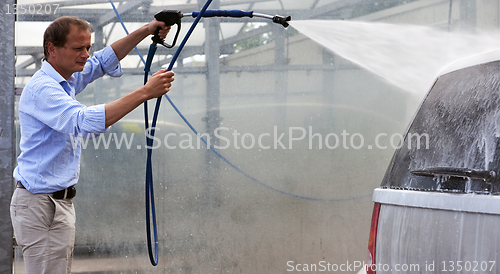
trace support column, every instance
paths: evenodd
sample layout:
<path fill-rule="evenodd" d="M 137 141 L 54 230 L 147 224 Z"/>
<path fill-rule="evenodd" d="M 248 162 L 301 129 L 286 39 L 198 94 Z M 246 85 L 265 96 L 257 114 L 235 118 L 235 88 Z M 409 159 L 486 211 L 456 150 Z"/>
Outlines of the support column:
<path fill-rule="evenodd" d="M 105 87 L 105 82 L 103 78 L 101 77 L 97 79 L 96 78 L 95 82 L 94 99 L 94 105 L 101 104 L 107 102 L 107 97 L 108 95 L 106 93 L 102 92 L 104 85 Z M 97 25 L 94 29 L 94 36 L 95 34 L 94 44 L 91 49 L 92 50 L 91 57 L 95 51 L 99 51 L 105 47 L 104 42 L 104 36 L 103 27 L 94 23 L 93 24 L 94 26 Z"/>
<path fill-rule="evenodd" d="M 477 18 L 477 13 L 476 0 L 460 0 L 459 5 L 460 11 L 459 26 L 460 30 L 472 32 L 475 32 L 476 28 Z"/>
<path fill-rule="evenodd" d="M 13 234 L 10 216 L 10 202 L 13 191 L 14 184 L 12 175 L 15 161 L 15 145 L 14 108 L 15 100 L 14 96 L 15 58 L 15 42 L 14 38 L 15 34 L 14 30 L 15 26 L 15 14 L 3 14 L 0 18 L 0 67 L 3 67 L 0 71 L 0 171 L 0 273 L 12 273 L 13 255 Z M 5 0 L 3 6 L 8 5 L 12 8 L 16 0 Z"/>
<path fill-rule="evenodd" d="M 335 101 L 335 96 L 333 88 L 335 83 L 335 70 L 323 70 L 322 73 L 323 78 L 322 85 L 322 96 L 324 104 L 324 111 L 322 117 L 323 121 L 335 121 L 334 116 L 334 110 L 332 106 Z M 323 65 L 328 65 L 333 67 L 335 62 L 335 58 L 333 54 L 329 51 L 323 47 Z"/>
<path fill-rule="evenodd" d="M 206 132 L 210 135 L 211 145 L 219 145 L 215 142 L 219 140 L 214 137 L 214 132 L 220 125 L 220 59 L 220 43 L 219 39 L 220 27 L 220 18 L 215 17 L 213 18 L 206 18 L 202 20 L 205 28 L 205 54 L 207 70 L 206 111 L 206 115 L 205 119 L 206 125 Z M 207 150 L 205 158 L 207 169 L 206 183 L 210 188 L 215 184 L 218 177 L 219 165 L 220 164 L 219 159 L 215 154 Z M 214 0 L 209 7 L 211 9 L 220 9 L 220 0 Z"/>
<path fill-rule="evenodd" d="M 275 72 L 275 100 L 278 105 L 277 122 L 278 129 L 285 130 L 286 124 L 286 118 L 287 114 L 286 110 L 287 96 L 287 75 L 286 66 L 288 62 L 286 55 L 286 44 L 285 29 L 281 26 L 275 25 L 273 30 L 275 38 L 275 64 L 277 69 Z"/>

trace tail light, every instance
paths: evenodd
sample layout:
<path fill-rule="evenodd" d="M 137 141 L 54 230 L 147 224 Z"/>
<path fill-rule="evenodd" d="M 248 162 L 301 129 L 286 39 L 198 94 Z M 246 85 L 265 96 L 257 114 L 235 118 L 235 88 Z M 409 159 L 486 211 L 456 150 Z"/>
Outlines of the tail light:
<path fill-rule="evenodd" d="M 375 203 L 374 205 L 371 224 L 369 239 L 368 248 L 368 257 L 366 267 L 365 265 L 367 274 L 376 274 L 376 243 L 378 223 L 381 204 L 379 203 Z"/>

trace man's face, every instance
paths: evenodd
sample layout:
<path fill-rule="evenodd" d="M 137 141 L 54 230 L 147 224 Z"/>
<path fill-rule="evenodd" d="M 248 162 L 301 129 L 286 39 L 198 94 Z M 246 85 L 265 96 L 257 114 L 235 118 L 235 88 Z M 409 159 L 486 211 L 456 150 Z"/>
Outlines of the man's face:
<path fill-rule="evenodd" d="M 62 47 L 57 47 L 50 43 L 48 45 L 50 56 L 48 60 L 51 65 L 67 80 L 74 72 L 81 72 L 83 69 L 89 56 L 89 50 L 91 46 L 91 33 L 87 30 L 83 30 L 75 26 L 71 26 L 69 34 L 67 36 L 66 44 Z"/>

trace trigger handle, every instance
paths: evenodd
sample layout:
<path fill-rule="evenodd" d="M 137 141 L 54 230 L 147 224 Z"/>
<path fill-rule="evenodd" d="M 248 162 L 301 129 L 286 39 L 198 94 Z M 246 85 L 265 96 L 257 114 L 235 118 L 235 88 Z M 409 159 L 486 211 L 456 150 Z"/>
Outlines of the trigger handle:
<path fill-rule="evenodd" d="M 164 40 L 160 38 L 159 33 L 159 32 L 161 29 L 159 26 L 155 31 L 154 36 L 152 38 L 153 43 L 156 44 L 163 44 L 164 42 Z"/>

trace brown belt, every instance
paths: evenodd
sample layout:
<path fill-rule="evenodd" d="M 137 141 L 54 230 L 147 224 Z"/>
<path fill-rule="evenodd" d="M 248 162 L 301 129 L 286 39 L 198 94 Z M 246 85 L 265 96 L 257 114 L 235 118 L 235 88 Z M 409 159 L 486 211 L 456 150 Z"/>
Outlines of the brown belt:
<path fill-rule="evenodd" d="M 75 197 L 76 195 L 76 189 L 74 185 L 63 190 L 58 191 L 53 193 L 51 193 L 55 199 L 71 199 Z M 18 181 L 17 183 L 17 187 L 25 189 L 21 182 Z"/>

